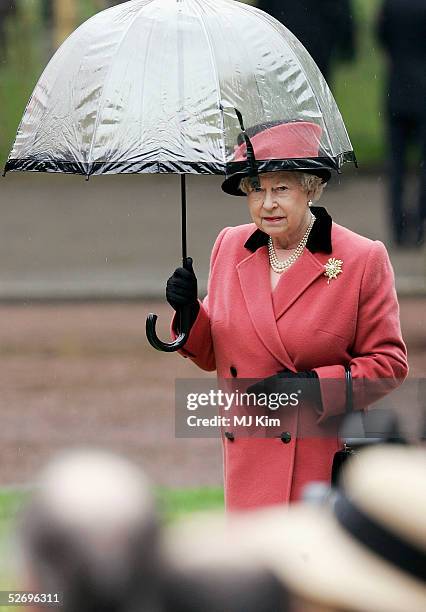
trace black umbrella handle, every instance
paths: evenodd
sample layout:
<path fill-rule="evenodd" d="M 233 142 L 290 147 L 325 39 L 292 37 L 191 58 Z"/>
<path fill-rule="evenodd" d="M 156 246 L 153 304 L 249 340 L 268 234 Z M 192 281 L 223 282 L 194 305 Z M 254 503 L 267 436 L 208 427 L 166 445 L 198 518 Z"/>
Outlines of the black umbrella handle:
<path fill-rule="evenodd" d="M 174 352 L 182 348 L 188 339 L 189 333 L 194 322 L 193 312 L 191 306 L 185 306 L 176 310 L 176 315 L 178 322 L 179 335 L 172 343 L 165 343 L 158 338 L 155 327 L 156 327 L 157 315 L 150 313 L 147 318 L 146 323 L 146 335 L 149 342 L 156 349 L 163 352 Z"/>
<path fill-rule="evenodd" d="M 177 313 L 181 321 L 179 328 L 181 330 L 178 337 L 172 342 L 167 343 L 160 340 L 155 329 L 158 317 L 154 314 L 150 313 L 146 320 L 146 336 L 151 346 L 164 353 L 173 353 L 183 347 L 188 339 L 190 328 L 190 313 L 189 309 L 185 309 L 182 311 Z"/>

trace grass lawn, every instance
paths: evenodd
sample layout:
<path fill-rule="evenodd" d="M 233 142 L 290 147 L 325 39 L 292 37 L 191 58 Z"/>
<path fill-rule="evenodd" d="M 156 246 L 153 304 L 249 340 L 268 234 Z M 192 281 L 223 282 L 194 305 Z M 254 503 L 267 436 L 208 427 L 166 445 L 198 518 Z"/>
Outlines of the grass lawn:
<path fill-rule="evenodd" d="M 166 521 L 171 521 L 186 514 L 210 510 L 221 510 L 224 506 L 223 490 L 219 488 L 175 489 L 158 488 L 155 492 L 158 507 L 160 512 Z M 11 489 L 0 490 L 0 537 L 4 536 L 10 529 L 10 527 L 28 497 L 30 493 Z"/>
<path fill-rule="evenodd" d="M 224 507 L 224 502 L 223 489 L 219 488 L 201 488 L 197 489 L 159 489 L 157 493 L 160 510 L 166 520 L 173 520 L 181 516 L 195 512 L 214 510 L 222 510 Z"/>
<path fill-rule="evenodd" d="M 219 488 L 209 488 L 186 489 L 177 489 L 159 488 L 154 492 L 157 498 L 160 511 L 167 520 L 172 520 L 186 514 L 200 511 L 216 509 L 222 509 L 224 505 L 223 489 Z M 25 501 L 28 497 L 29 493 L 17 490 L 10 489 L 0 490 L 0 526 L 9 523 L 17 514 Z"/>

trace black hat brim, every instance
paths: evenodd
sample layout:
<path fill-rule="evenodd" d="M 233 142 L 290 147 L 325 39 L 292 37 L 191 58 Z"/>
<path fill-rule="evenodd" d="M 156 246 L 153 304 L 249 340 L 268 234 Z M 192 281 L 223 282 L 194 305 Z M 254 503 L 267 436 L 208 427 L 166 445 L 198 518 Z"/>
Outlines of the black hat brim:
<path fill-rule="evenodd" d="M 330 168 L 325 166 L 324 160 L 317 159 L 311 160 L 279 160 L 259 161 L 257 162 L 259 174 L 277 171 L 295 171 L 304 172 L 308 174 L 312 174 L 321 178 L 323 183 L 327 183 L 331 178 L 331 172 Z M 241 167 L 235 167 L 234 171 L 231 170 L 222 184 L 222 190 L 229 195 L 238 196 L 242 196 L 246 195 L 239 187 L 242 179 L 249 176 L 249 174 L 246 163 L 239 162 L 231 165 Z"/>

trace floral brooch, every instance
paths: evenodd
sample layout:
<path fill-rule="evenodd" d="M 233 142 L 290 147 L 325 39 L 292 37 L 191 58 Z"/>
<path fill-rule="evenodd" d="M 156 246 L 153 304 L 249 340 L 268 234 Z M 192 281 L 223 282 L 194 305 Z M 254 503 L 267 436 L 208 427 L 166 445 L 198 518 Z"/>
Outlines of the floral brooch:
<path fill-rule="evenodd" d="M 339 274 L 341 274 L 343 270 L 342 269 L 343 261 L 339 259 L 334 258 L 330 258 L 324 266 L 325 270 L 324 274 L 328 279 L 327 284 L 330 284 L 330 281 L 337 278 Z"/>

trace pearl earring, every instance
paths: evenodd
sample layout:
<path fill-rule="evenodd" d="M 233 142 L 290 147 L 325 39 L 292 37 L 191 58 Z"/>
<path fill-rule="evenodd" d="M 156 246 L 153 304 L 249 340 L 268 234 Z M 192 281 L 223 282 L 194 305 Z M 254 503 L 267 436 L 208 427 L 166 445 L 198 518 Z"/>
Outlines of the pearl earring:
<path fill-rule="evenodd" d="M 308 201 L 308 205 L 310 208 L 313 204 L 313 201 L 311 200 Z"/>

